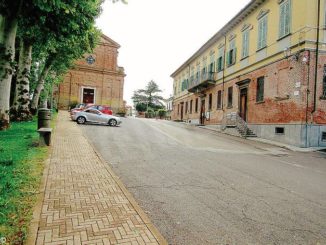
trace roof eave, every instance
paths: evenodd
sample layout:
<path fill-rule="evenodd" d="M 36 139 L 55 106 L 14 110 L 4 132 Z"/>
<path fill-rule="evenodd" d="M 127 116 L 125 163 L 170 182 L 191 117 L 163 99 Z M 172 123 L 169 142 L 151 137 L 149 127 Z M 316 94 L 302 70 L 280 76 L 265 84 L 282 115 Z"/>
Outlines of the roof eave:
<path fill-rule="evenodd" d="M 188 66 L 190 65 L 190 63 L 198 57 L 211 46 L 222 37 L 231 29 L 241 21 L 242 21 L 242 19 L 248 15 L 255 9 L 264 2 L 266 1 L 264 0 L 251 0 L 243 9 L 239 11 L 239 13 L 234 16 L 230 21 L 211 38 L 197 51 L 185 62 L 175 71 L 170 75 L 173 78 L 182 70 Z"/>

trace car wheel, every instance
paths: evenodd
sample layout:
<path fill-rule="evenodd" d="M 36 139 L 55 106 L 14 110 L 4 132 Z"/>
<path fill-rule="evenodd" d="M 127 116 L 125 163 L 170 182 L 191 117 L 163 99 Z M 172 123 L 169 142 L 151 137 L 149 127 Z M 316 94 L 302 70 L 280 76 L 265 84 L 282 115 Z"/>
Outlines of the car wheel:
<path fill-rule="evenodd" d="M 114 119 L 110 119 L 108 123 L 110 126 L 116 126 L 117 125 L 117 121 Z"/>
<path fill-rule="evenodd" d="M 78 117 L 77 120 L 77 124 L 85 124 L 86 120 L 86 118 L 81 116 L 82 117 Z"/>

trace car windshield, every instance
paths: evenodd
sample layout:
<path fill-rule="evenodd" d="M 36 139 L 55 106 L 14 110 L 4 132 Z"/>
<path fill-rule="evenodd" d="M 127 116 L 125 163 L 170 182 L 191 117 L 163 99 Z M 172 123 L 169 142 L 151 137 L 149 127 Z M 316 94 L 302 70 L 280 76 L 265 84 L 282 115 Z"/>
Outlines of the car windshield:
<path fill-rule="evenodd" d="M 87 109 L 86 111 L 85 109 L 85 112 L 93 114 L 99 114 L 99 115 L 102 113 L 96 110 L 91 109 Z"/>

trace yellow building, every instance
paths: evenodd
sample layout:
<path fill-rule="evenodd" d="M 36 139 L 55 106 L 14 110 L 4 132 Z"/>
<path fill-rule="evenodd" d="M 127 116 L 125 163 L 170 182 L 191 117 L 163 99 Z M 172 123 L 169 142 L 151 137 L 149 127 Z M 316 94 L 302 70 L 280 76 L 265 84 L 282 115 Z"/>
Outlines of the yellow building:
<path fill-rule="evenodd" d="M 172 119 L 197 124 L 210 124 L 227 131 L 234 126 L 243 136 L 253 133 L 260 137 L 295 145 L 302 147 L 319 146 L 326 146 L 326 47 L 326 33 L 325 29 L 326 19 L 326 0 L 252 0 L 232 19 L 171 75 L 174 80 L 173 87 L 174 94 Z"/>

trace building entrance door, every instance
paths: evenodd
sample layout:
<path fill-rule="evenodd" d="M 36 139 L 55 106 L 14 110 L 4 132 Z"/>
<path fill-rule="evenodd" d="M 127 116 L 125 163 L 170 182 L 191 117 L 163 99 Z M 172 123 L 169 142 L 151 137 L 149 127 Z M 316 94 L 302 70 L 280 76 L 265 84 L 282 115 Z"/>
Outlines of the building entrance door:
<path fill-rule="evenodd" d="M 245 121 L 247 121 L 247 99 L 248 95 L 247 97 L 248 89 L 246 88 L 244 88 L 240 90 L 240 117 Z"/>
<path fill-rule="evenodd" d="M 84 88 L 83 91 L 83 98 L 82 102 L 85 103 L 94 103 L 94 91 L 96 90 L 88 88 Z"/>
<path fill-rule="evenodd" d="M 200 117 L 200 124 L 204 125 L 205 123 L 205 100 L 203 100 L 205 99 L 201 100 L 201 104 Z"/>
<path fill-rule="evenodd" d="M 181 103 L 181 114 L 180 112 L 181 116 L 180 120 L 183 120 L 183 113 L 184 103 Z"/>

